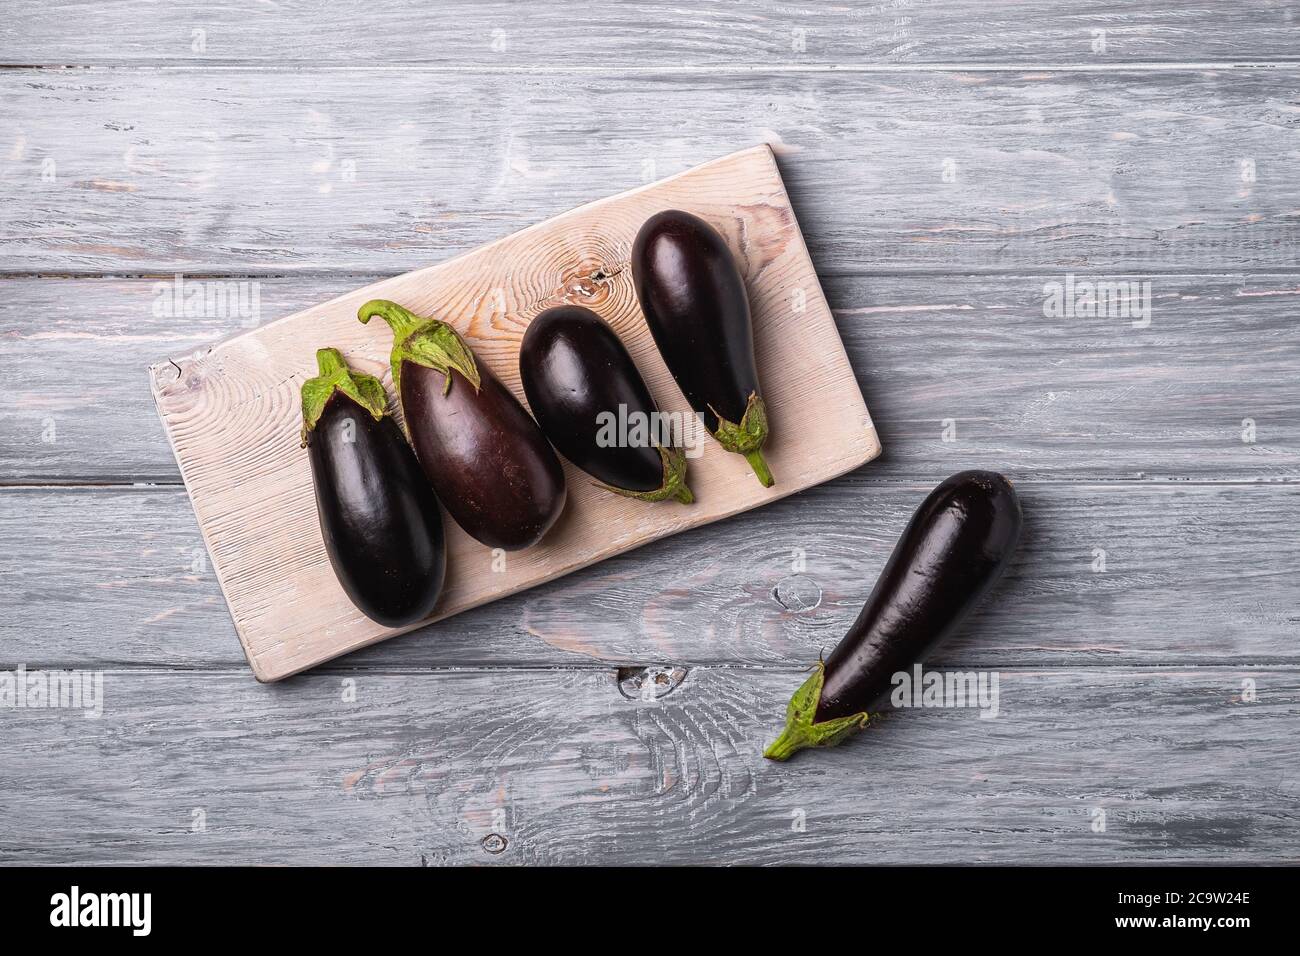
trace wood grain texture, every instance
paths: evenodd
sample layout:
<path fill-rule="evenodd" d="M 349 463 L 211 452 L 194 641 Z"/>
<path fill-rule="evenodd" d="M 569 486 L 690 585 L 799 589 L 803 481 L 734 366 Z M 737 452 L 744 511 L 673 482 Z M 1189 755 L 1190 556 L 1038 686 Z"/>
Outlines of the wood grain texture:
<path fill-rule="evenodd" d="M 268 72 L 261 70 L 6 70 L 0 77 L 5 109 L 0 138 L 0 271 L 16 273 L 326 272 L 336 270 L 393 273 L 427 266 L 607 193 L 640 185 L 750 144 L 769 141 L 783 158 L 788 187 L 820 272 L 1240 271 L 1295 268 L 1300 182 L 1290 171 L 1300 153 L 1300 68 L 1264 70 L 1173 70 L 1142 73 L 958 72 L 773 74 L 475 75 L 459 84 L 444 76 L 396 71 Z"/>
<path fill-rule="evenodd" d="M 1275 0 L 1235 0 L 1228 29 L 1221 9 L 1212 4 L 1154 0 L 1137 5 L 1116 0 L 1021 0 L 995 3 L 907 0 L 822 4 L 699 2 L 684 6 L 678 3 L 606 0 L 595 16 L 590 5 L 570 0 L 526 7 L 503 0 L 454 0 L 427 7 L 404 0 L 286 0 L 272 4 L 194 2 L 178 5 L 129 0 L 106 4 L 99 0 L 10 0 L 0 28 L 0 63 L 96 64 L 250 62 L 276 67 L 383 62 L 500 70 L 625 68 L 637 66 L 712 67 L 943 63 L 1112 64 L 1189 59 L 1295 59 L 1297 51 L 1287 32 L 1296 28 L 1294 7 Z M 1097 49 L 1097 30 L 1105 30 L 1104 48 Z"/>
<path fill-rule="evenodd" d="M 791 3 L 549 3 L 282 0 L 261 4 L 9 0 L 0 19 L 0 64 L 90 64 L 88 69 L 0 69 L 0 277 L 0 357 L 0 483 L 177 480 L 140 368 L 248 328 L 239 314 L 154 315 L 154 278 L 260 279 L 261 322 L 493 240 L 606 192 L 636 186 L 753 142 L 773 144 L 856 373 L 889 453 L 866 470 L 750 514 L 666 540 L 269 687 L 251 681 L 186 497 L 178 488 L 0 488 L 0 665 L 108 667 L 106 716 L 0 710 L 5 777 L 0 862 L 599 863 L 1300 862 L 1295 722 L 1300 706 L 1297 592 L 1296 256 L 1300 199 L 1295 3 L 1091 0 Z M 988 722 L 966 711 L 901 713 L 843 749 L 778 767 L 758 758 L 809 655 L 841 636 L 914 504 L 944 475 L 966 466 L 1002 467 L 1017 478 L 1028 520 L 1024 550 L 1006 582 L 935 663 L 1002 667 L 1003 716 Z M 1155 312 L 1147 330 L 1115 320 L 1044 320 L 1041 285 L 1068 272 L 1100 280 L 1151 273 Z M 626 698 L 612 665 L 686 664 L 685 681 L 657 704 Z M 1258 681 L 1258 702 L 1240 701 L 1245 677 Z"/>
<path fill-rule="evenodd" d="M 762 509 L 638 549 L 546 585 L 339 659 L 341 670 L 480 665 L 677 664 L 805 665 L 835 645 L 852 623 L 909 517 L 933 484 L 883 485 L 868 480 L 869 469 Z M 1292 571 L 1300 562 L 1300 485 L 1147 483 L 1082 484 L 1018 482 L 1027 524 L 1023 542 L 1003 586 L 937 654 L 935 662 L 961 666 L 1300 663 L 1300 603 Z M 0 666 L 165 666 L 242 669 L 243 657 L 186 497 L 179 489 L 10 489 L 0 493 L 0 539 L 14 544 L 0 552 L 0 586 L 13 598 L 0 620 Z M 988 462 L 962 459 L 951 470 Z"/>
<path fill-rule="evenodd" d="M 235 674 L 107 673 L 103 717 L 95 721 L 69 711 L 14 710 L 5 714 L 6 824 L 0 862 L 426 864 L 865 863 L 1132 863 L 1145 862 L 1294 863 L 1300 860 L 1300 753 L 1294 745 L 1300 678 L 1296 669 L 1187 668 L 1000 671 L 1000 716 L 985 721 L 973 709 L 898 711 L 834 752 L 806 753 L 781 766 L 759 756 L 802 672 L 695 669 L 668 695 L 652 702 L 624 697 L 612 671 L 476 671 L 358 676 L 351 691 L 340 675 L 306 675 L 290 685 L 260 686 Z M 1255 680 L 1255 702 L 1241 700 L 1246 679 Z M 1105 811 L 1105 832 L 1093 832 L 1097 811 Z"/>
<path fill-rule="evenodd" d="M 1108 277 L 1150 282 L 1151 325 L 1137 330 L 1127 318 L 1046 318 L 1043 313 L 1044 284 L 1065 279 L 1057 276 L 832 277 L 824 284 L 837 326 L 886 451 L 871 468 L 873 478 L 942 478 L 960 462 L 981 462 L 1006 469 L 1022 478 L 1186 478 L 1290 480 L 1300 476 L 1300 333 L 1293 316 L 1300 298 L 1300 275 Z M 0 481 L 176 481 L 180 478 L 139 370 L 161 354 L 181 354 L 381 278 L 375 275 L 261 279 L 242 293 L 247 304 L 256 290 L 259 310 L 246 317 L 230 306 L 174 317 L 167 306 L 175 280 L 0 280 L 0 298 L 10 305 L 0 320 L 0 426 L 11 439 L 0 443 Z M 197 288 L 211 291 L 242 280 L 206 279 Z M 1242 440 L 1245 419 L 1255 422 L 1255 442 Z M 952 419 L 956 441 L 944 442 L 944 420 Z"/>
<path fill-rule="evenodd" d="M 660 357 L 636 300 L 630 263 L 631 245 L 642 223 L 659 210 L 681 208 L 703 217 L 722 233 L 745 279 L 753 318 L 754 352 L 772 432 L 763 453 L 778 482 L 766 489 L 751 475 L 748 463 L 701 434 L 688 469 L 694 505 L 650 504 L 609 493 L 566 461 L 568 496 L 562 515 L 540 544 L 507 556 L 472 539 L 451 521 L 446 521 L 447 574 L 435 620 L 496 600 L 666 536 L 764 505 L 855 469 L 880 454 L 879 442 L 803 242 L 770 151 L 765 145 L 729 156 L 660 183 L 591 204 L 446 263 L 374 284 L 218 344 L 198 358 L 186 357 L 153 366 L 155 400 L 251 667 L 260 680 L 273 681 L 412 628 L 387 629 L 366 618 L 346 596 L 326 558 L 307 455 L 297 446 L 302 426 L 300 387 L 314 372 L 314 352 L 327 344 L 342 351 L 352 366 L 388 379 L 392 332 L 380 322 L 359 325 L 356 310 L 365 301 L 381 297 L 446 321 L 463 334 L 477 356 L 523 402 L 518 365 L 519 340 L 535 314 L 560 303 L 594 308 L 620 336 L 664 413 L 688 418 L 692 413 Z M 829 418 L 810 395 L 836 410 Z"/>

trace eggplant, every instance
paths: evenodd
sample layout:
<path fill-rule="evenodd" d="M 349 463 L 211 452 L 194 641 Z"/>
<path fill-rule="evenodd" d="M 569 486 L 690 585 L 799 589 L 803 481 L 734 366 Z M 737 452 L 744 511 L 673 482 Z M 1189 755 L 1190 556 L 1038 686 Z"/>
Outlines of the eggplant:
<path fill-rule="evenodd" d="M 559 306 L 545 310 L 531 321 L 522 340 L 519 363 L 520 375 L 528 402 L 544 434 L 561 454 L 617 494 L 652 502 L 672 498 L 687 505 L 695 499 L 686 484 L 686 457 L 680 449 L 653 443 L 661 416 L 633 360 L 615 332 L 595 312 L 579 306 Z M 630 445 L 624 440 L 609 441 L 609 424 L 644 422 L 645 444 Z"/>
<path fill-rule="evenodd" d="M 631 260 L 634 286 L 642 311 L 662 357 L 691 407 L 702 417 L 708 430 L 727 451 L 744 455 L 765 488 L 775 483 L 761 452 L 769 431 L 766 408 L 762 400 L 755 361 L 750 307 L 744 281 L 724 238 L 703 220 L 682 210 L 665 210 L 645 221 L 634 241 Z"/>
<path fill-rule="evenodd" d="M 1022 514 L 1016 493 L 1007 478 L 991 471 L 963 471 L 943 481 L 922 503 L 903 532 L 857 620 L 831 654 L 792 696 L 783 733 L 764 753 L 770 759 L 785 760 L 804 747 L 835 745 L 868 723 L 873 709 L 889 697 L 893 676 L 921 657 L 925 651 L 953 631 L 996 581 L 1009 562 L 1022 530 Z"/>
<path fill-rule="evenodd" d="M 393 383 L 415 454 L 448 513 L 468 534 L 489 547 L 510 551 L 524 549 L 538 542 L 557 520 L 566 502 L 566 489 L 562 465 L 538 427 L 511 392 L 486 367 L 479 364 L 469 346 L 447 322 L 419 316 L 389 300 L 372 300 L 359 307 L 358 318 L 364 324 L 377 314 L 388 323 L 394 334 L 391 362 Z"/>
<path fill-rule="evenodd" d="M 431 615 L 439 598 L 445 574 L 445 543 L 439 504 L 412 451 L 393 419 L 386 414 L 387 398 L 379 379 L 349 369 L 339 351 L 328 347 L 317 351 L 318 376 L 305 381 L 301 391 L 303 420 L 302 445 L 308 449 L 322 536 L 332 567 L 350 601 L 369 618 L 388 628 L 411 625 Z"/>

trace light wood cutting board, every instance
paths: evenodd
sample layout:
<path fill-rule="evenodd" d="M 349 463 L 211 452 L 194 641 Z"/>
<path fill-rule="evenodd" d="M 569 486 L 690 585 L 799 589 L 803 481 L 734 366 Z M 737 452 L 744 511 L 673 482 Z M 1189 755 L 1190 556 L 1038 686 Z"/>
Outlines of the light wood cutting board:
<path fill-rule="evenodd" d="M 764 490 L 741 457 L 724 451 L 710 438 L 688 469 L 696 504 L 646 503 L 606 493 L 566 462 L 569 498 L 561 518 L 540 544 L 526 551 L 495 555 L 448 519 L 448 573 L 436 620 L 545 582 L 642 544 L 769 503 L 850 471 L 880 454 L 878 438 L 807 252 L 770 148 L 761 146 L 733 154 L 668 179 L 584 206 L 441 264 L 385 280 L 216 344 L 208 350 L 151 367 L 155 400 L 250 665 L 259 681 L 274 681 L 399 633 L 369 621 L 349 602 L 333 573 L 321 539 L 307 454 L 299 445 L 301 383 L 315 373 L 314 352 L 325 344 L 341 349 L 352 366 L 382 378 L 392 396 L 388 357 L 393 337 L 383 321 L 360 325 L 355 312 L 364 301 L 381 296 L 452 323 L 505 384 L 524 400 L 517 367 L 519 345 L 528 322 L 543 309 L 562 303 L 581 304 L 599 313 L 622 337 L 663 411 L 690 411 L 654 346 L 634 295 L 629 260 L 632 241 L 644 219 L 665 208 L 682 208 L 706 219 L 725 236 L 746 278 L 753 314 L 757 364 L 772 431 L 764 452 L 777 484 Z"/>

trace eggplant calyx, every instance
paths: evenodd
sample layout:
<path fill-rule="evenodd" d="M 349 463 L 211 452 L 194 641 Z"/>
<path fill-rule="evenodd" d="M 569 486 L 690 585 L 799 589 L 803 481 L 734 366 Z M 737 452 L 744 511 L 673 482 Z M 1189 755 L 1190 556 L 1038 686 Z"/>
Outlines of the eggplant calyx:
<path fill-rule="evenodd" d="M 445 377 L 444 395 L 450 391 L 452 383 L 451 370 L 457 370 L 478 392 L 481 386 L 481 378 L 473 352 L 465 341 L 451 325 L 438 319 L 418 316 L 402 306 L 389 300 L 376 299 L 363 304 L 358 311 L 358 320 L 364 324 L 377 315 L 384 319 L 393 331 L 394 343 L 390 357 L 394 389 L 400 397 L 400 370 L 402 361 L 409 361 L 440 371 Z"/>
<path fill-rule="evenodd" d="M 765 488 L 774 485 L 774 479 L 760 451 L 768 436 L 769 430 L 765 404 L 756 392 L 751 392 L 743 416 L 738 424 L 725 419 L 710 405 L 710 410 L 718 420 L 718 426 L 714 433 L 715 437 L 726 450 L 744 456 Z"/>
<path fill-rule="evenodd" d="M 691 504 L 696 499 L 686 483 L 687 459 L 681 450 L 676 448 L 669 449 L 659 446 L 658 450 L 662 459 L 664 480 L 660 488 L 646 492 L 633 491 L 597 482 L 599 487 L 623 496 L 647 502 L 659 502 L 671 498 L 683 504 Z"/>
<path fill-rule="evenodd" d="M 316 352 L 319 374 L 303 383 L 301 393 L 303 424 L 301 434 L 301 446 L 305 447 L 329 400 L 336 391 L 343 393 L 371 414 L 377 421 L 383 418 L 387 409 L 387 397 L 381 382 L 373 376 L 350 370 L 340 352 L 333 348 L 322 348 Z"/>
<path fill-rule="evenodd" d="M 793 695 L 788 705 L 786 724 L 781 734 L 764 752 L 764 757 L 782 762 L 801 749 L 812 747 L 825 747 L 837 745 L 857 730 L 867 726 L 872 715 L 865 712 L 821 722 L 814 721 L 825 677 L 825 664 L 819 660 L 814 672 Z"/>

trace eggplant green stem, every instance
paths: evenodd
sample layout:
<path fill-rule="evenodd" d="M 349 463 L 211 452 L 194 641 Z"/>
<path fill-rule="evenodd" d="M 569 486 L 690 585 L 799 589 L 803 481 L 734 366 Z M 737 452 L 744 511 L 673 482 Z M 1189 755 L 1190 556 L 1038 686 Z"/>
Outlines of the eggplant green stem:
<path fill-rule="evenodd" d="M 760 451 L 755 450 L 744 455 L 746 459 L 764 487 L 771 487 L 774 483 L 774 479 Z"/>
<path fill-rule="evenodd" d="M 329 400 L 337 390 L 349 397 L 379 421 L 387 411 L 387 396 L 380 381 L 375 377 L 349 369 L 343 356 L 337 349 L 327 347 L 317 351 L 316 356 L 319 374 L 303 383 L 301 394 L 303 424 L 300 443 L 305 447 Z"/>
<path fill-rule="evenodd" d="M 597 483 L 599 487 L 623 496 L 649 502 L 659 502 L 671 498 L 683 504 L 691 504 L 696 499 L 686 483 L 687 460 L 682 450 L 675 448 L 667 449 L 660 445 L 659 450 L 663 465 L 663 482 L 660 488 L 647 492 L 632 491 L 601 483 Z"/>
<path fill-rule="evenodd" d="M 709 406 L 718 421 L 714 436 L 726 450 L 744 456 L 765 488 L 774 485 L 774 479 L 760 451 L 768 436 L 769 430 L 764 401 L 753 391 L 748 399 L 745 411 L 739 423 L 733 423 L 719 415 L 716 410 Z"/>
<path fill-rule="evenodd" d="M 811 747 L 824 747 L 837 745 L 856 731 L 867 726 L 873 716 L 866 712 L 816 723 L 816 712 L 825 678 L 825 664 L 819 660 L 812 674 L 793 695 L 788 705 L 786 724 L 781 734 L 764 752 L 764 757 L 783 762 L 800 750 Z"/>
<path fill-rule="evenodd" d="M 367 302 L 358 309 L 358 320 L 366 325 L 372 317 L 378 316 L 383 318 L 393 332 L 395 342 L 401 342 L 430 320 L 419 316 L 402 306 L 390 300 L 375 299 Z"/>
<path fill-rule="evenodd" d="M 776 740 L 772 742 L 764 752 L 764 757 L 770 759 L 783 762 L 807 744 L 799 740 L 798 735 L 787 727 Z"/>
<path fill-rule="evenodd" d="M 347 371 L 346 361 L 339 350 L 329 347 L 318 349 L 316 355 L 318 370 L 318 377 L 327 378 L 337 375 L 340 371 Z"/>
<path fill-rule="evenodd" d="M 358 309 L 358 320 L 364 324 L 376 316 L 383 318 L 393 331 L 394 342 L 390 357 L 394 389 L 401 398 L 400 373 L 402 362 L 407 361 L 426 366 L 442 373 L 445 377 L 444 394 L 448 393 L 452 386 L 451 370 L 457 370 L 478 391 L 481 386 L 481 378 L 473 352 L 456 330 L 446 322 L 430 317 L 421 317 L 391 300 L 376 299 L 365 303 Z"/>

